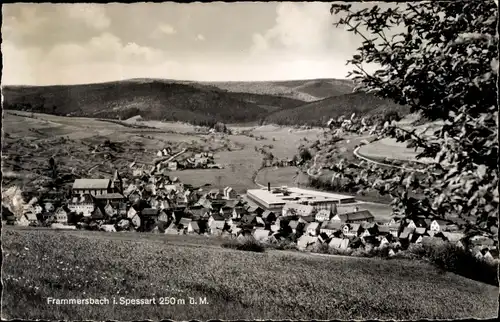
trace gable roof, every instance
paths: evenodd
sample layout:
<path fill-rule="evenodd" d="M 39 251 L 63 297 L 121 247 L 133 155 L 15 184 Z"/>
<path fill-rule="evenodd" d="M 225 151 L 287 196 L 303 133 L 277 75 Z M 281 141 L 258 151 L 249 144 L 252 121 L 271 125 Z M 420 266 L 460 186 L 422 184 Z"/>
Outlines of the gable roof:
<path fill-rule="evenodd" d="M 273 211 L 267 210 L 262 213 L 262 218 L 267 219 L 267 216 L 268 218 L 271 214 L 274 215 L 276 214 Z"/>
<path fill-rule="evenodd" d="M 125 198 L 122 194 L 118 193 L 106 193 L 108 194 L 96 195 L 95 198 L 98 199 L 105 199 L 103 200 L 110 199 L 123 199 Z"/>
<path fill-rule="evenodd" d="M 36 213 L 35 215 L 34 213 L 30 211 L 31 212 L 28 212 L 24 214 L 29 221 L 36 221 L 37 219 Z"/>
<path fill-rule="evenodd" d="M 256 215 L 251 214 L 247 214 L 245 215 L 241 218 L 241 222 L 244 223 L 249 224 L 253 222 L 255 220 L 256 216 Z"/>
<path fill-rule="evenodd" d="M 338 215 L 341 220 L 343 221 L 362 220 L 372 219 L 375 217 L 367 210 L 362 210 L 360 211 L 340 214 Z"/>
<path fill-rule="evenodd" d="M 357 232 L 362 228 L 360 224 L 347 224 L 343 226 L 346 227 L 346 225 L 349 229 L 349 231 L 352 231 Z"/>
<path fill-rule="evenodd" d="M 335 230 L 340 230 L 341 228 L 341 223 L 337 221 L 334 222 L 330 221 L 326 221 L 321 225 L 320 229 Z"/>
<path fill-rule="evenodd" d="M 108 179 L 76 179 L 73 185 L 73 189 L 107 189 L 110 185 L 111 181 Z"/>
<path fill-rule="evenodd" d="M 188 224 L 190 225 L 192 229 L 196 231 L 200 229 L 200 228 L 197 221 L 192 221 Z"/>
<path fill-rule="evenodd" d="M 299 223 L 297 220 L 291 220 L 293 221 L 289 221 L 288 226 L 292 229 L 296 229 Z"/>
<path fill-rule="evenodd" d="M 313 222 L 309 223 L 306 227 L 306 230 L 311 229 L 317 229 L 319 227 L 319 223 L 317 222 Z"/>
<path fill-rule="evenodd" d="M 225 219 L 221 214 L 217 213 L 213 213 L 211 216 L 214 220 L 215 221 L 224 221 Z"/>
<path fill-rule="evenodd" d="M 142 215 L 147 216 L 154 216 L 158 215 L 158 210 L 155 208 L 144 208 L 141 212 Z"/>

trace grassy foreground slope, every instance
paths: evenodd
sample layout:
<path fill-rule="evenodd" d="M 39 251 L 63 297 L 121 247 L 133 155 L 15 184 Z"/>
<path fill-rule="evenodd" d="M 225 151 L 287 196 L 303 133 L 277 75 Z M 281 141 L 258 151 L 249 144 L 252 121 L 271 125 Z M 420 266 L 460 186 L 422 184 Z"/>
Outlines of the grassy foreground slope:
<path fill-rule="evenodd" d="M 3 318 L 42 319 L 102 320 L 173 319 L 177 320 L 202 319 L 412 319 L 462 318 L 469 317 L 485 318 L 496 316 L 498 304 L 498 288 L 446 273 L 441 273 L 426 264 L 417 262 L 315 256 L 299 253 L 272 251 L 265 253 L 250 253 L 210 246 L 183 246 L 169 241 L 170 236 L 159 236 L 154 239 L 142 240 L 139 234 L 117 234 L 120 238 L 112 238 L 110 234 L 93 234 L 46 231 L 14 230 L 8 229 L 3 231 Z M 106 297 L 111 300 L 120 296 L 131 298 L 172 297 L 176 299 L 186 299 L 186 304 L 129 306 L 115 305 L 47 305 L 47 297 L 68 298 Z M 209 304 L 189 305 L 188 297 L 205 298 Z"/>

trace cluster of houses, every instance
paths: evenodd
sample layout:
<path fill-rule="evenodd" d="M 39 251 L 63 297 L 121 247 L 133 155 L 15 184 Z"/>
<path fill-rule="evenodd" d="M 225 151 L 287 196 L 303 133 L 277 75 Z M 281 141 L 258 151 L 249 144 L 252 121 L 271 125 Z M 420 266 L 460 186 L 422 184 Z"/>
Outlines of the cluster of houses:
<path fill-rule="evenodd" d="M 351 205 L 333 206 L 320 209 L 311 205 L 287 202 L 280 211 L 271 211 L 251 204 L 230 187 L 205 191 L 193 188 L 163 174 L 153 175 L 142 174 L 132 178 L 125 190 L 121 175 L 116 171 L 111 179 L 78 179 L 73 183 L 71 198 L 57 202 L 33 199 L 27 204 L 23 216 L 16 218 L 7 208 L 2 206 L 2 218 L 6 223 L 28 226 L 51 225 L 56 228 L 89 229 L 108 231 L 133 231 L 172 234 L 199 234 L 251 238 L 263 242 L 290 241 L 296 243 L 297 249 L 306 250 L 322 245 L 338 249 L 365 249 L 390 246 L 392 252 L 407 248 L 411 244 L 422 244 L 439 241 L 446 241 L 454 243 L 461 247 L 471 247 L 477 257 L 488 259 L 498 259 L 497 244 L 493 239 L 479 236 L 471 240 L 472 246 L 463 245 L 463 234 L 456 225 L 439 219 L 418 218 L 413 220 L 394 218 L 388 223 L 377 223 L 370 212 Z"/>
<path fill-rule="evenodd" d="M 202 153 L 197 153 L 189 157 L 178 160 L 174 160 L 167 162 L 167 166 L 166 166 L 169 171 L 175 171 L 181 169 L 217 169 L 221 168 L 221 165 L 214 163 L 214 154 L 210 152 L 200 152 Z M 157 152 L 157 156 L 160 157 L 168 156 L 172 154 L 171 150 L 168 148 L 166 148 Z"/>

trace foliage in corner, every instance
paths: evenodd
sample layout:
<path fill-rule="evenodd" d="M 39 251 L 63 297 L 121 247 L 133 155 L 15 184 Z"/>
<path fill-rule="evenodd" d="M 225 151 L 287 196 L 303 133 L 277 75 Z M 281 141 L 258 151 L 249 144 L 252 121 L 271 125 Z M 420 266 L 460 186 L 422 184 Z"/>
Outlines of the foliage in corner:
<path fill-rule="evenodd" d="M 390 137 L 406 143 L 420 152 L 417 159 L 425 158 L 434 162 L 419 163 L 419 172 L 397 168 L 383 168 L 350 163 L 344 160 L 329 167 L 335 171 L 334 178 L 345 178 L 356 183 L 360 189 L 375 189 L 392 197 L 394 213 L 410 218 L 422 215 L 433 218 L 442 218 L 452 221 L 465 230 L 467 238 L 479 234 L 493 235 L 498 225 L 498 121 L 497 92 L 498 62 L 497 7 L 493 1 L 455 1 L 451 2 L 422 2 L 386 9 L 374 5 L 371 9 L 353 10 L 351 4 L 333 4 L 330 11 L 338 20 L 334 23 L 363 38 L 362 45 L 348 62 L 354 69 L 349 75 L 357 84 L 357 90 L 371 92 L 380 97 L 391 99 L 400 104 L 405 105 L 426 121 L 440 121 L 444 124 L 437 130 L 425 136 L 415 130 L 406 129 L 391 120 L 373 124 L 369 120 L 359 119 L 352 115 L 350 119 L 329 120 L 328 125 L 333 130 L 330 135 L 337 139 L 342 133 L 351 132 L 372 136 L 373 141 Z M 373 73 L 367 71 L 364 67 L 372 62 L 382 67 Z M 403 26 L 404 32 L 394 33 L 394 26 Z M 326 142 L 336 142 L 328 138 Z"/>

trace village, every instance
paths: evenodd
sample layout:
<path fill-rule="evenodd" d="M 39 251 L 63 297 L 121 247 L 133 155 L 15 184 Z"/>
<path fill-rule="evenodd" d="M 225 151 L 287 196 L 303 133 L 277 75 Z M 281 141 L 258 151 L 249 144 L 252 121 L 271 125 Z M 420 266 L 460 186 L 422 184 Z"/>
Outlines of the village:
<path fill-rule="evenodd" d="M 289 242 L 302 251 L 312 251 L 321 245 L 340 250 L 371 249 L 388 247 L 390 256 L 414 243 L 451 242 L 463 248 L 464 233 L 456 225 L 440 219 L 418 218 L 414 220 L 408 220 L 394 216 L 388 221 L 379 221 L 367 210 L 361 209 L 353 197 L 290 187 L 272 187 L 269 182 L 267 189 L 248 189 L 246 195 L 240 195 L 231 188 L 205 190 L 184 184 L 176 177 L 170 178 L 167 171 L 159 171 L 161 167 L 154 167 L 149 172 L 142 168 L 132 169 L 130 178 L 123 178 L 116 169 L 111 179 L 80 178 L 75 180 L 68 194 L 55 192 L 40 200 L 35 196 L 24 206 L 22 216 L 17 216 L 9 209 L 2 205 L 2 224 L 32 227 L 48 227 L 59 229 L 99 230 L 109 232 L 145 232 L 165 234 L 191 234 L 255 240 L 267 244 Z M 472 239 L 471 249 L 476 257 L 491 261 L 498 261 L 496 241 L 485 236 L 477 236 Z M 181 162 L 166 159 L 167 169 L 171 171 L 183 167 L 205 167 L 213 165 L 213 153 L 200 153 Z M 171 155 L 171 151 L 159 150 L 157 156 Z"/>

